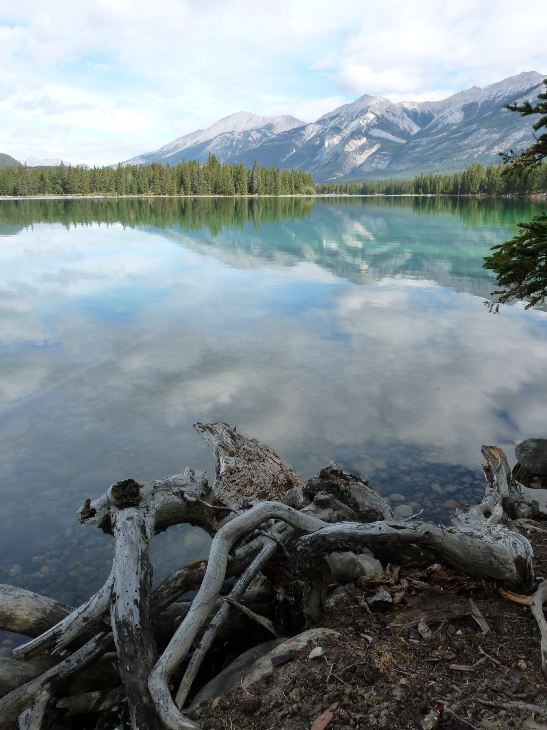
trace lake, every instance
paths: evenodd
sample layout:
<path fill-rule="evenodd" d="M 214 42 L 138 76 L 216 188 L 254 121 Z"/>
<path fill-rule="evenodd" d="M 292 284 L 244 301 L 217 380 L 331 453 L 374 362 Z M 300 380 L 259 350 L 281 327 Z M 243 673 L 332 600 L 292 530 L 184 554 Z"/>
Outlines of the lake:
<path fill-rule="evenodd" d="M 527 201 L 414 198 L 339 198 L 237 200 L 160 198 L 149 200 L 0 201 L 0 582 L 18 585 L 75 605 L 95 591 L 109 574 L 113 539 L 91 526 L 79 526 L 76 512 L 86 499 L 98 497 L 115 481 L 129 477 L 143 481 L 180 472 L 187 466 L 205 470 L 214 481 L 214 458 L 191 427 L 194 422 L 227 421 L 245 435 L 264 441 L 307 478 L 332 460 L 364 477 L 395 505 L 406 504 L 429 519 L 447 521 L 455 506 L 479 500 L 484 490 L 480 449 L 483 442 L 503 447 L 514 464 L 514 445 L 525 438 L 546 435 L 547 379 L 547 314 L 518 304 L 491 315 L 484 303 L 496 281 L 481 265 L 490 247 L 513 236 L 517 221 L 528 219 L 543 206 Z M 152 552 L 156 583 L 177 567 L 207 554 L 210 539 L 197 529 L 181 526 L 153 539 Z"/>

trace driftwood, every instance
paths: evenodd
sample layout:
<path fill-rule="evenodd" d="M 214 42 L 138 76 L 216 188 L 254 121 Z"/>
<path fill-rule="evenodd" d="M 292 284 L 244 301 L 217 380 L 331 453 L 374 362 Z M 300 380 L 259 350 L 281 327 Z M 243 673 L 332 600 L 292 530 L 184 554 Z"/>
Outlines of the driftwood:
<path fill-rule="evenodd" d="M 71 607 L 35 593 L 8 585 L 0 585 L 0 629 L 6 630 L 32 637 L 37 637 L 54 625 L 61 621 L 73 611 Z"/>
<path fill-rule="evenodd" d="M 17 719 L 17 718 L 35 705 L 38 710 L 29 714 L 24 722 L 37 723 L 36 717 L 40 718 L 44 709 L 44 699 L 47 695 L 48 700 L 64 687 L 73 675 L 87 667 L 97 658 L 111 647 L 111 636 L 101 634 L 92 640 L 54 667 L 36 678 L 12 691 L 0 700 L 0 730 L 8 730 Z"/>
<path fill-rule="evenodd" d="M 60 700 L 56 704 L 56 708 L 64 711 L 66 717 L 87 714 L 94 712 L 100 712 L 113 706 L 120 702 L 124 696 L 123 687 L 117 687 L 113 689 L 91 692 L 83 694 L 66 697 Z"/>
<path fill-rule="evenodd" d="M 542 668 L 544 672 L 547 672 L 547 622 L 544 615 L 543 606 L 546 601 L 547 603 L 547 581 L 543 581 L 540 585 L 535 595 L 531 604 L 531 611 L 538 624 L 541 636 L 541 648 Z"/>
<path fill-rule="evenodd" d="M 215 486 L 211 489 L 202 473 L 189 469 L 171 478 L 141 484 L 131 479 L 112 485 L 103 496 L 86 502 L 80 511 L 80 521 L 95 525 L 115 539 L 115 554 L 111 574 L 103 587 L 81 607 L 74 609 L 11 587 L 0 587 L 0 626 L 35 638 L 16 650 L 12 662 L 27 668 L 9 683 L 0 681 L 7 693 L 0 701 L 0 730 L 18 720 L 20 728 L 39 728 L 51 709 L 69 715 L 104 711 L 121 698 L 127 703 L 132 728 L 199 728 L 182 711 L 195 677 L 214 642 L 229 635 L 226 628 L 254 620 L 276 633 L 269 618 L 253 600 L 252 581 L 264 572 L 272 582 L 266 609 L 274 594 L 290 593 L 296 622 L 308 623 L 318 617 L 329 580 L 329 566 L 324 556 L 367 548 L 379 555 L 405 554 L 408 560 L 424 549 L 438 562 L 475 577 L 495 579 L 507 588 L 528 591 L 533 583 L 532 550 L 527 538 L 508 528 L 506 522 L 526 515 L 503 452 L 495 447 L 483 447 L 487 485 L 482 503 L 454 516 L 451 527 L 437 526 L 417 520 L 398 520 L 384 500 L 358 476 L 347 474 L 333 462 L 307 483 L 265 444 L 242 436 L 226 424 L 198 425 L 194 427 L 218 457 Z M 209 558 L 177 571 L 152 593 L 152 570 L 147 550 L 154 534 L 180 522 L 200 526 L 213 537 Z M 100 688 L 74 684 L 78 674 L 82 678 L 105 653 L 115 648 L 118 661 L 111 681 Z M 540 588 L 532 605 L 542 633 L 542 657 L 547 662 L 547 629 L 542 608 L 547 589 Z M 175 696 L 172 682 L 191 649 L 195 649 Z M 238 577 L 226 601 L 219 594 L 227 577 Z M 174 603 L 188 590 L 199 591 L 193 601 Z"/>
<path fill-rule="evenodd" d="M 212 620 L 189 664 L 176 696 L 176 700 L 179 707 L 183 706 L 193 681 L 205 655 L 230 615 L 230 603 L 224 603 Z M 264 539 L 264 546 L 233 588 L 230 594 L 230 599 L 234 601 L 243 596 L 248 586 L 277 548 L 277 544 L 273 541 Z"/>

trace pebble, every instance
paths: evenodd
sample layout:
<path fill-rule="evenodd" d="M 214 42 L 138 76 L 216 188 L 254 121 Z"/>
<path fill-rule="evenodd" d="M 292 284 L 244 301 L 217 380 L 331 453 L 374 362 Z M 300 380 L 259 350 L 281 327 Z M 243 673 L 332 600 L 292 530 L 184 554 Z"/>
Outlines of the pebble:
<path fill-rule="evenodd" d="M 309 659 L 315 659 L 320 657 L 323 656 L 324 652 L 322 647 L 321 646 L 317 646 L 311 651 L 309 655 Z"/>
<path fill-rule="evenodd" d="M 448 500 L 444 502 L 442 506 L 446 509 L 453 510 L 451 509 L 456 509 L 460 507 L 460 503 L 454 500 Z"/>
<path fill-rule="evenodd" d="M 390 594 L 385 590 L 380 590 L 373 596 L 367 599 L 367 603 L 372 604 L 378 602 L 392 603 L 392 599 Z"/>
<path fill-rule="evenodd" d="M 406 497 L 398 493 L 393 493 L 389 495 L 389 499 L 393 502 L 397 503 L 406 502 Z"/>
<path fill-rule="evenodd" d="M 394 514 L 399 517 L 404 518 L 410 517 L 414 513 L 413 509 L 410 505 L 402 504 L 394 507 Z"/>

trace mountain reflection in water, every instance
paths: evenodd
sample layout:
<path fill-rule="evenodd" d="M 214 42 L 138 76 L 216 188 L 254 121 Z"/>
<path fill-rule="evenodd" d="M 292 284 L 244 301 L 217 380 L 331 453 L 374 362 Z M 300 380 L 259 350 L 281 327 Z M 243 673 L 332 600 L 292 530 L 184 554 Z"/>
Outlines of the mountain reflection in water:
<path fill-rule="evenodd" d="M 525 437 L 545 435 L 547 334 L 545 313 L 513 305 L 492 316 L 483 304 L 496 282 L 481 264 L 490 247 L 514 235 L 516 222 L 527 219 L 542 206 L 523 201 L 416 198 L 276 198 L 255 200 L 154 198 L 143 200 L 0 201 L 0 580 L 43 592 L 70 603 L 81 601 L 100 586 L 109 571 L 113 540 L 90 526 L 79 527 L 75 512 L 87 497 L 95 498 L 117 479 L 132 477 L 141 481 L 180 472 L 186 465 L 204 469 L 214 479 L 214 459 L 190 427 L 196 421 L 228 421 L 244 434 L 264 440 L 307 478 L 332 459 L 367 478 L 382 493 L 432 519 L 447 519 L 454 506 L 475 500 L 482 490 L 480 446 L 483 442 L 502 446 L 514 461 L 513 446 Z M 175 567 L 207 554 L 209 539 L 194 528 L 180 527 L 153 539 L 156 583 Z"/>

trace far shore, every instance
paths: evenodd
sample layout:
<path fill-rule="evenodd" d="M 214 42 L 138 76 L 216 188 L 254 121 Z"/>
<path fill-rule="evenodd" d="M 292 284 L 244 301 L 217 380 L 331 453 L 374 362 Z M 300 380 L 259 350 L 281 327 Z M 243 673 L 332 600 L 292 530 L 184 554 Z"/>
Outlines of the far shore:
<path fill-rule="evenodd" d="M 203 195 L 157 195 L 151 194 L 119 195 L 115 194 L 111 195 L 44 195 L 22 196 L 0 196 L 0 201 L 7 200 L 19 201 L 24 200 L 104 200 L 127 199 L 150 199 L 171 198 L 190 199 L 197 198 L 204 199 L 208 198 L 223 199 L 250 199 L 257 200 L 269 198 L 412 198 L 416 197 L 427 198 L 447 198 L 486 199 L 490 198 L 509 199 L 520 198 L 541 199 L 547 198 L 547 192 L 535 193 L 507 194 L 491 195 L 483 193 L 455 194 L 435 194 L 413 193 L 389 194 L 385 193 L 367 194 L 327 193 L 283 195 L 215 195 L 211 194 Z"/>

